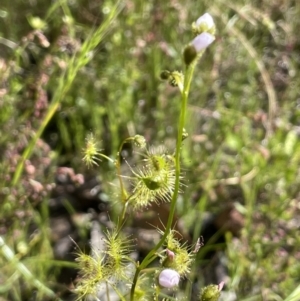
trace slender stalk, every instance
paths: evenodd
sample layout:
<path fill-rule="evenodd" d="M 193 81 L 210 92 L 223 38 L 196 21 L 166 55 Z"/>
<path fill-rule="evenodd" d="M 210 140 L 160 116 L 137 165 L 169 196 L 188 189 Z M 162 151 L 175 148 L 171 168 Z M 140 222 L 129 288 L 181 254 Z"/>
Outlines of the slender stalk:
<path fill-rule="evenodd" d="M 122 301 L 126 301 L 126 299 L 125 299 L 123 294 L 120 292 L 118 288 L 114 283 L 107 281 L 107 285 L 108 283 L 114 290 L 120 299 Z"/>
<path fill-rule="evenodd" d="M 118 151 L 117 158 L 115 162 L 116 169 L 117 171 L 117 175 L 119 180 L 121 193 L 121 202 L 123 205 L 122 211 L 120 216 L 121 216 L 118 222 L 118 234 L 123 224 L 128 206 L 130 197 L 128 200 L 126 189 L 125 189 L 121 173 L 121 154 L 124 144 L 129 142 L 132 139 L 128 138 L 121 143 L 121 144 Z"/>
<path fill-rule="evenodd" d="M 133 301 L 134 299 L 134 293 L 140 271 L 152 262 L 156 257 L 155 255 L 157 251 L 163 244 L 171 228 L 172 223 L 176 207 L 176 203 L 179 191 L 180 169 L 180 159 L 182 140 L 183 131 L 185 123 L 188 98 L 190 87 L 191 82 L 193 75 L 195 67 L 195 63 L 191 63 L 193 64 L 188 65 L 185 74 L 184 81 L 184 85 L 182 93 L 181 102 L 181 108 L 180 113 L 178 130 L 176 146 L 175 159 L 175 186 L 174 191 L 171 202 L 170 211 L 165 231 L 161 239 L 157 245 L 149 252 L 142 262 L 137 268 L 134 276 L 132 285 L 131 290 L 130 300 Z"/>
<path fill-rule="evenodd" d="M 100 156 L 104 158 L 109 161 L 109 162 L 114 163 L 114 160 L 107 156 L 101 153 L 99 153 L 99 157 Z"/>
<path fill-rule="evenodd" d="M 125 204 L 124 202 L 123 205 L 122 210 L 120 216 L 119 214 L 120 218 L 118 219 L 117 230 L 117 236 L 119 236 L 121 230 L 123 225 L 124 225 L 125 219 L 126 214 L 129 203 L 129 200 L 126 200 Z"/>
<path fill-rule="evenodd" d="M 47 125 L 59 107 L 60 104 L 71 87 L 77 74 L 79 70 L 83 67 L 90 61 L 92 57 L 87 54 L 94 50 L 97 46 L 102 40 L 104 36 L 109 29 L 113 20 L 117 15 L 121 8 L 121 5 L 119 1 L 117 1 L 108 16 L 100 26 L 95 30 L 92 33 L 82 46 L 79 52 L 69 60 L 68 65 L 69 67 L 61 77 L 57 88 L 53 97 L 53 100 L 49 107 L 45 117 L 36 133 L 29 143 L 22 155 L 22 156 L 16 168 L 12 181 L 12 185 L 15 186 L 18 182 L 21 176 L 24 166 L 25 161 L 30 157 L 36 144 L 36 143 L 41 136 L 45 129 Z"/>
<path fill-rule="evenodd" d="M 126 202 L 127 196 L 126 189 L 125 191 L 124 185 L 121 174 L 121 155 L 124 144 L 128 143 L 131 139 L 132 138 L 126 138 L 121 144 L 118 151 L 117 158 L 115 162 L 115 164 L 117 171 L 117 175 L 119 180 L 121 193 L 121 199 L 122 203 Z M 126 207 L 127 209 L 127 204 Z"/>
<path fill-rule="evenodd" d="M 106 296 L 108 301 L 110 301 L 110 297 L 109 292 L 108 282 L 106 282 Z"/>
<path fill-rule="evenodd" d="M 117 175 L 119 180 L 121 193 L 121 201 L 123 205 L 122 211 L 120 217 L 121 215 L 121 217 L 118 223 L 118 228 L 121 229 L 121 227 L 123 224 L 127 210 L 132 195 L 128 197 L 128 195 L 126 189 L 125 189 L 121 173 L 121 153 L 124 145 L 133 141 L 133 137 L 129 137 L 124 140 L 119 148 L 118 153 L 117 160 L 116 158 L 115 164 L 117 171 Z"/>
<path fill-rule="evenodd" d="M 22 173 L 24 166 L 25 161 L 29 158 L 32 153 L 33 149 L 35 146 L 38 140 L 41 136 L 45 129 L 47 125 L 57 110 L 59 105 L 62 98 L 63 97 L 57 97 L 54 102 L 52 102 L 48 109 L 47 113 L 41 124 L 39 128 L 32 139 L 30 141 L 27 147 L 22 155 L 21 159 L 18 164 L 12 180 L 12 186 L 15 186 L 18 182 Z"/>

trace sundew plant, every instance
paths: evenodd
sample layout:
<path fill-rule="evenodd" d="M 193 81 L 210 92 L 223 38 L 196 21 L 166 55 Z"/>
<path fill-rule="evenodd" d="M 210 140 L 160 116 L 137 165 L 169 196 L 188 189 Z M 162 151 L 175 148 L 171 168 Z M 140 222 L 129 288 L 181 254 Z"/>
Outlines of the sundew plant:
<path fill-rule="evenodd" d="M 172 227 L 176 205 L 179 193 L 184 193 L 185 185 L 183 185 L 180 158 L 184 140 L 188 138 L 188 134 L 184 128 L 186 120 L 186 113 L 190 89 L 195 69 L 206 49 L 215 39 L 215 24 L 210 14 L 205 13 L 192 24 L 191 31 L 193 35 L 189 44 L 183 48 L 183 71 L 167 70 L 162 70 L 161 79 L 178 88 L 181 98 L 180 113 L 177 124 L 177 137 L 175 150 L 168 150 L 163 146 L 156 148 L 148 145 L 146 139 L 141 135 L 136 135 L 124 139 L 120 146 L 116 159 L 112 159 L 103 154 L 98 142 L 92 133 L 87 137 L 83 160 L 90 167 L 100 165 L 102 160 L 108 160 L 114 164 L 118 182 L 119 192 L 116 201 L 122 209 L 114 230 L 107 230 L 104 240 L 105 248 L 101 251 L 92 248 L 91 254 L 87 255 L 78 248 L 77 253 L 77 260 L 79 271 L 79 275 L 75 290 L 78 299 L 97 300 L 99 291 L 107 289 L 107 297 L 109 301 L 109 288 L 113 289 L 121 300 L 158 300 L 166 296 L 165 291 L 176 290 L 182 280 L 189 277 L 193 261 L 202 244 L 199 239 L 195 246 L 189 246 L 177 239 L 176 232 Z M 133 240 L 122 233 L 127 214 L 137 211 L 143 211 L 153 203 L 163 203 L 169 203 L 170 208 L 167 222 L 164 226 L 164 230 L 158 230 L 161 235 L 160 240 L 141 262 L 134 261 L 129 255 L 133 247 Z M 137 149 L 141 159 L 139 164 L 132 166 L 126 162 L 131 175 L 123 175 L 121 169 L 121 163 L 123 163 L 122 152 L 125 145 L 130 143 Z M 197 299 L 203 301 L 217 301 L 224 283 L 212 284 L 202 289 Z M 128 288 L 126 292 L 119 289 L 118 284 L 119 280 L 126 284 Z M 127 270 L 130 265 L 134 265 L 133 273 L 128 275 Z"/>
<path fill-rule="evenodd" d="M 285 0 L 239 1 L 199 1 L 71 0 L 45 1 L 1 0 L 0 13 L 0 301 L 143 300 L 168 300 L 269 301 L 300 301 L 300 296 L 300 69 L 300 1 Z"/>

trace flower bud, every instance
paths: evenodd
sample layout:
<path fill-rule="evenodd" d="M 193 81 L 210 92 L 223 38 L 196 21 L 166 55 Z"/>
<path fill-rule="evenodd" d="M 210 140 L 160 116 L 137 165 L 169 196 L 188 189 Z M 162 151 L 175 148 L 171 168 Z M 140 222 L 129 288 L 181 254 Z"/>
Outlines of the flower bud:
<path fill-rule="evenodd" d="M 208 30 L 212 29 L 215 26 L 214 21 L 212 17 L 209 13 L 205 13 L 205 14 L 201 16 L 197 19 L 196 24 L 199 27 L 204 27 L 204 25 L 207 29 Z"/>
<path fill-rule="evenodd" d="M 194 46 L 193 45 L 189 45 L 185 47 L 183 54 L 184 63 L 187 65 L 190 65 L 197 57 L 197 52 Z"/>
<path fill-rule="evenodd" d="M 220 296 L 220 292 L 222 289 L 224 285 L 224 282 L 222 282 L 218 285 L 214 285 L 212 284 L 207 286 L 202 289 L 199 301 L 218 301 L 218 300 Z"/>
<path fill-rule="evenodd" d="M 138 148 L 142 148 L 141 149 L 146 147 L 146 141 L 144 137 L 140 135 L 135 135 L 133 138 L 133 139 L 135 146 L 137 146 Z"/>
<path fill-rule="evenodd" d="M 175 255 L 176 254 L 172 251 L 168 249 L 166 249 L 166 253 L 167 257 L 170 261 L 174 261 Z"/>
<path fill-rule="evenodd" d="M 163 70 L 160 75 L 160 78 L 163 80 L 168 80 L 170 76 L 170 71 L 166 70 Z"/>
<path fill-rule="evenodd" d="M 195 34 L 198 35 L 204 32 L 207 32 L 213 34 L 215 33 L 215 26 L 214 21 L 212 17 L 209 13 L 205 13 L 204 15 L 200 16 L 197 20 L 197 21 L 192 24 L 192 29 Z"/>
<path fill-rule="evenodd" d="M 183 87 L 184 77 L 183 73 L 178 71 L 174 71 L 170 73 L 169 80 L 169 84 L 174 87 L 178 87 L 182 92 Z"/>
<path fill-rule="evenodd" d="M 188 65 L 192 63 L 198 56 L 199 52 L 206 49 L 215 39 L 216 38 L 212 35 L 208 33 L 204 32 L 205 33 L 202 33 L 196 37 L 194 39 L 184 50 L 183 57 L 184 55 L 184 61 L 186 65 Z"/>
<path fill-rule="evenodd" d="M 188 133 L 185 129 L 184 127 L 183 130 L 182 137 L 182 141 L 183 141 L 188 138 L 189 134 Z"/>
<path fill-rule="evenodd" d="M 165 269 L 160 273 L 159 278 L 159 282 L 160 286 L 167 288 L 172 288 L 178 285 L 179 284 L 180 276 L 175 270 L 169 269 Z"/>

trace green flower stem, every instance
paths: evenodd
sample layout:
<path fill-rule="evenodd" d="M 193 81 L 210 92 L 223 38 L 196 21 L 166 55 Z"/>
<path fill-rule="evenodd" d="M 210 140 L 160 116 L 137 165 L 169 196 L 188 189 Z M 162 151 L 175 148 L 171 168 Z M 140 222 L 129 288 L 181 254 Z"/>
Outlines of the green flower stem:
<path fill-rule="evenodd" d="M 175 167 L 176 165 L 175 174 L 175 187 L 171 202 L 170 211 L 165 231 L 161 239 L 157 245 L 149 252 L 142 262 L 137 268 L 134 277 L 131 289 L 131 296 L 130 300 L 133 301 L 135 288 L 138 278 L 140 272 L 152 262 L 156 257 L 156 253 L 158 249 L 162 246 L 171 228 L 172 223 L 176 207 L 176 203 L 179 191 L 180 167 L 180 157 L 183 131 L 185 123 L 187 106 L 188 98 L 190 87 L 191 82 L 193 75 L 196 63 L 196 61 L 191 64 L 187 66 L 184 78 L 184 84 L 182 93 L 181 104 L 181 109 L 180 114 L 178 131 L 176 147 L 175 158 Z"/>
<path fill-rule="evenodd" d="M 18 261 L 14 253 L 6 244 L 2 237 L 0 235 L 0 250 L 3 255 L 10 263 L 14 264 L 16 269 L 19 273 L 23 275 L 23 276 L 28 282 L 33 284 L 36 288 L 47 296 L 53 298 L 55 298 L 55 300 L 60 300 L 52 290 L 47 287 L 37 279 L 33 276 L 33 275 L 27 268 L 24 264 Z"/>
<path fill-rule="evenodd" d="M 110 301 L 110 297 L 109 292 L 108 282 L 104 283 L 106 284 L 106 296 L 108 301 Z"/>
<path fill-rule="evenodd" d="M 117 294 L 121 301 L 126 301 L 126 300 L 123 295 L 119 290 L 116 285 L 111 282 L 105 282 L 108 284 L 112 287 Z M 110 300 L 109 295 L 108 293 L 107 295 L 108 301 Z"/>
<path fill-rule="evenodd" d="M 127 193 L 124 187 L 124 184 L 122 179 L 121 170 L 121 155 L 123 147 L 126 143 L 129 143 L 132 139 L 132 137 L 129 137 L 122 142 L 119 148 L 116 161 L 115 160 L 115 164 L 117 171 L 117 175 L 119 180 L 121 192 L 121 199 L 122 203 L 123 203 L 127 203 Z M 123 208 L 124 210 L 125 206 L 126 205 L 126 209 L 127 207 L 127 205 L 126 204 L 124 206 Z"/>
<path fill-rule="evenodd" d="M 125 217 L 127 210 L 129 202 L 129 200 L 127 200 L 123 205 L 122 212 L 120 216 L 121 216 L 119 221 L 118 222 L 118 234 L 120 229 L 121 230 L 123 223 L 125 219 Z"/>
<path fill-rule="evenodd" d="M 120 220 L 118 222 L 118 229 L 122 229 L 121 228 L 125 219 L 125 216 L 128 206 L 130 198 L 131 197 L 128 198 L 127 192 L 124 186 L 121 173 L 121 153 L 124 145 L 127 143 L 131 142 L 133 139 L 131 136 L 123 141 L 119 148 L 117 159 L 116 158 L 115 164 L 117 171 L 117 175 L 119 180 L 121 193 L 121 200 L 123 204 L 123 206 Z"/>
<path fill-rule="evenodd" d="M 24 166 L 25 161 L 30 157 L 35 146 L 38 140 L 41 136 L 44 131 L 44 130 L 56 111 L 57 111 L 58 107 L 60 103 L 61 97 L 57 97 L 54 102 L 52 102 L 48 109 L 47 114 L 43 120 L 38 130 L 30 141 L 23 154 L 22 155 L 21 159 L 18 164 L 12 180 L 12 186 L 15 186 L 18 182 L 22 173 Z"/>
<path fill-rule="evenodd" d="M 99 157 L 100 156 L 104 158 L 109 161 L 109 162 L 114 163 L 114 160 L 107 156 L 101 153 L 99 153 Z"/>

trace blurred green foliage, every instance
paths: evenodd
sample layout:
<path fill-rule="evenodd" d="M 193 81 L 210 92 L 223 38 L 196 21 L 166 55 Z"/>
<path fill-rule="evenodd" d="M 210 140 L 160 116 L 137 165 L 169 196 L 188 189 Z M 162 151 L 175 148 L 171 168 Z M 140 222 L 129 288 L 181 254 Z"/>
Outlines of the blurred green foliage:
<path fill-rule="evenodd" d="M 234 204 L 245 217 L 245 225 L 239 238 L 227 237 L 227 253 L 230 278 L 227 283 L 227 290 L 234 292 L 239 300 L 300 300 L 299 294 L 293 299 L 288 297 L 296 288 L 300 280 L 299 198 L 300 176 L 299 170 L 300 162 L 299 120 L 300 116 L 300 42 L 299 38 L 300 4 L 291 0 L 236 1 L 232 4 L 222 0 L 212 1 L 120 1 L 118 15 L 110 22 L 100 43 L 84 54 L 88 60 L 76 72 L 74 80 L 59 102 L 58 107 L 42 134 L 42 140 L 36 144 L 27 166 L 34 166 L 37 170 L 34 179 L 44 184 L 50 183 L 48 165 L 41 159 L 51 159 L 50 170 L 56 166 L 73 166 L 77 172 L 83 170 L 81 159 L 85 136 L 92 131 L 99 140 L 108 156 L 116 156 L 120 141 L 129 135 L 142 134 L 152 145 L 163 144 L 174 150 L 180 97 L 175 88 L 167 86 L 158 79 L 162 70 L 180 70 L 183 66 L 181 57 L 183 46 L 190 41 L 190 25 L 198 16 L 207 11 L 213 15 L 218 29 L 216 41 L 200 62 L 191 91 L 187 129 L 190 138 L 184 142 L 183 157 L 186 185 L 178 211 L 188 226 L 192 214 L 200 221 L 204 211 L 216 212 L 229 204 Z M 23 261 L 29 264 L 28 256 L 35 256 L 42 261 L 51 258 L 46 209 L 37 215 L 32 195 L 28 196 L 29 172 L 27 168 L 20 180 L 13 188 L 11 183 L 16 166 L 28 144 L 38 130 L 59 86 L 67 83 L 66 71 L 91 35 L 105 20 L 113 8 L 114 1 L 59 1 L 50 3 L 43 1 L 2 0 L 0 7 L 0 110 L 1 188 L 0 215 L 5 221 L 1 226 L 1 232 Z M 0 258 L 0 294 L 6 295 L 16 280 L 11 273 L 12 267 Z M 45 264 L 42 269 L 29 265 L 38 278 L 46 282 L 54 281 L 50 264 Z M 33 217 L 40 230 L 38 242 L 28 236 Z M 23 240 L 31 249 L 22 256 L 17 246 Z M 14 300 L 21 300 L 20 290 L 15 289 L 13 293 Z M 195 239 L 201 234 L 200 226 L 194 231 Z M 41 145 L 44 140 L 51 148 Z M 105 169 L 100 174 L 105 179 Z M 111 167 L 104 165 L 108 172 Z"/>

